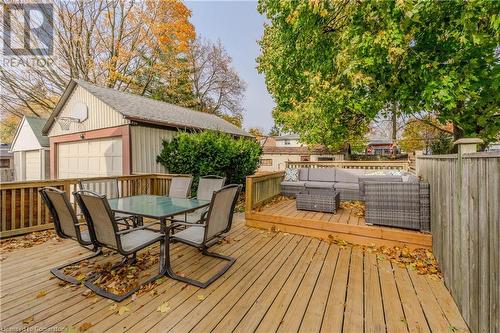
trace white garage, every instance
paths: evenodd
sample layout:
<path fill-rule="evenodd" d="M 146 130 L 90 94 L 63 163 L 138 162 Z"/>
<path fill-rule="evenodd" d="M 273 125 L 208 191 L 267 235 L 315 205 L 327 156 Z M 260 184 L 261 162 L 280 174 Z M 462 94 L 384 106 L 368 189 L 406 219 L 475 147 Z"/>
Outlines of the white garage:
<path fill-rule="evenodd" d="M 57 144 L 57 149 L 58 163 L 57 167 L 58 173 L 58 178 L 72 178 L 85 177 L 108 176 L 118 176 L 122 174 L 122 137 L 107 138 L 63 143 Z"/>
<path fill-rule="evenodd" d="M 42 135 L 42 129 L 46 121 L 44 118 L 32 117 L 24 117 L 21 122 L 16 132 L 11 148 L 11 150 L 14 154 L 14 178 L 16 181 L 35 180 L 40 180 L 49 179 L 50 175 L 50 169 L 49 142 L 48 137 Z"/>
<path fill-rule="evenodd" d="M 144 173 L 162 173 L 167 172 L 164 166 L 157 162 L 157 157 L 161 152 L 164 140 L 168 141 L 174 138 L 179 131 L 196 132 L 202 130 L 210 130 L 223 132 L 239 137 L 252 137 L 248 133 L 216 115 L 192 110 L 171 104 L 93 84 L 80 80 L 71 80 L 46 124 L 43 131 L 50 139 L 50 169 L 52 178 L 82 178 L 100 176 L 104 177 Z"/>

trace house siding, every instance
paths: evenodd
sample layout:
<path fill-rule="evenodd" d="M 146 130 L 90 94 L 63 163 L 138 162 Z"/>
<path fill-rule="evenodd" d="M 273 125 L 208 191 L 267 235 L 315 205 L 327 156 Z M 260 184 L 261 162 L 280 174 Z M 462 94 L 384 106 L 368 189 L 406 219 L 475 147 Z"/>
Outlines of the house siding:
<path fill-rule="evenodd" d="M 130 126 L 131 134 L 131 145 L 132 173 L 163 173 L 167 171 L 162 165 L 156 162 L 156 158 L 160 153 L 162 149 L 162 140 L 172 140 L 177 135 L 176 131 L 150 127 L 140 126 Z"/>
<path fill-rule="evenodd" d="M 87 131 L 118 126 L 125 125 L 129 123 L 122 115 L 80 86 L 77 86 L 74 90 L 61 111 L 58 117 L 71 117 L 71 111 L 77 102 L 81 102 L 86 104 L 88 108 L 88 118 L 81 123 L 71 123 L 69 130 L 62 130 L 56 120 L 48 134 L 49 137 L 54 136 L 63 135 Z"/>

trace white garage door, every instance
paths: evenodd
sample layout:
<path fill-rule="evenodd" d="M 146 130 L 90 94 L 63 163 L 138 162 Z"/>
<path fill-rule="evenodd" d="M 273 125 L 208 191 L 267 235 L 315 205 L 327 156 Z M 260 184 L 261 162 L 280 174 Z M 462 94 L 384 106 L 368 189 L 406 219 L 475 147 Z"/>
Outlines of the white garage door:
<path fill-rule="evenodd" d="M 38 150 L 33 150 L 35 151 L 26 151 L 25 154 L 25 170 L 26 180 L 40 180 L 41 167 L 40 154 Z"/>
<path fill-rule="evenodd" d="M 58 144 L 57 157 L 58 162 L 57 166 L 58 174 L 58 178 L 72 178 L 102 176 L 117 176 L 122 174 L 122 141 L 121 137 L 112 138 L 89 140 L 64 143 Z"/>

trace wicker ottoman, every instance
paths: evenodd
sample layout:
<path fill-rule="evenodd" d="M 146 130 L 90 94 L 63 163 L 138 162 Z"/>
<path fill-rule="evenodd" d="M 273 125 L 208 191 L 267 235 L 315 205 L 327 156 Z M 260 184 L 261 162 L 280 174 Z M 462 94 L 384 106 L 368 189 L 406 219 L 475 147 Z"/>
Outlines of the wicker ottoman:
<path fill-rule="evenodd" d="M 339 207 L 340 201 L 340 192 L 335 192 L 333 189 L 328 192 L 326 191 L 321 191 L 321 194 L 311 190 L 300 192 L 296 195 L 296 206 L 297 210 L 306 210 L 311 211 L 322 212 L 335 213 Z"/>

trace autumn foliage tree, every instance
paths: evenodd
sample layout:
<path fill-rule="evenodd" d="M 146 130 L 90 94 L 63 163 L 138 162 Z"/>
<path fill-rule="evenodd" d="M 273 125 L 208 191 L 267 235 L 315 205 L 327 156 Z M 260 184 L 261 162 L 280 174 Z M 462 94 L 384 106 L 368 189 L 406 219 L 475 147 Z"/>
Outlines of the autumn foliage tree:
<path fill-rule="evenodd" d="M 179 67 L 180 60 L 187 51 L 195 35 L 194 26 L 189 22 L 190 12 L 182 2 L 176 0 L 144 1 L 107 0 L 103 1 L 68 1 L 54 2 L 57 19 L 55 23 L 56 47 L 54 47 L 54 65 L 47 68 L 38 68 L 34 66 L 22 69 L 6 69 L 2 68 L 0 86 L 2 90 L 3 108 L 9 112 L 20 107 L 26 108 L 35 114 L 34 110 L 38 107 L 49 110 L 54 107 L 58 97 L 62 92 L 71 78 L 78 78 L 117 89 L 145 93 L 149 88 L 151 72 L 161 72 L 164 77 L 174 76 Z"/>
<path fill-rule="evenodd" d="M 382 111 L 392 107 L 391 113 L 418 116 L 424 113 L 436 115 L 441 124 L 453 123 L 455 138 L 466 136 L 478 136 L 487 141 L 494 140 L 500 130 L 498 107 L 500 99 L 498 50 L 500 29 L 500 1 L 348 1 L 329 1 L 325 0 L 305 1 L 284 1 L 260 0 L 258 8 L 268 19 L 261 42 L 262 52 L 258 59 L 258 68 L 266 77 L 266 85 L 277 103 L 273 113 L 275 120 L 287 130 L 299 133 L 303 141 L 310 143 L 322 143 L 330 147 L 343 144 L 365 134 L 366 125 Z"/>
<path fill-rule="evenodd" d="M 417 150 L 425 150 L 436 145 L 437 142 L 445 140 L 451 141 L 451 136 L 452 124 L 450 123 L 446 125 L 441 125 L 436 118 L 427 115 L 423 120 L 417 119 L 410 119 L 404 128 L 401 140 L 398 143 L 403 150 L 407 152 L 413 152 Z"/>
<path fill-rule="evenodd" d="M 30 66 L 21 69 L 1 68 L 0 73 L 1 109 L 2 115 L 9 114 L 19 118 L 24 114 L 43 116 L 51 112 L 71 78 L 78 78 L 119 90 L 130 92 L 224 116 L 241 126 L 241 107 L 239 103 L 244 90 L 244 84 L 230 64 L 231 60 L 220 43 L 200 49 L 194 27 L 189 20 L 192 13 L 181 0 L 149 0 L 143 1 L 103 0 L 99 1 L 53 1 L 57 18 L 54 28 L 56 43 L 54 49 L 54 65 L 42 68 Z M 193 64 L 193 51 L 201 60 Z M 211 79 L 207 87 L 201 80 Z M 212 77 L 211 67 L 216 75 Z"/>

